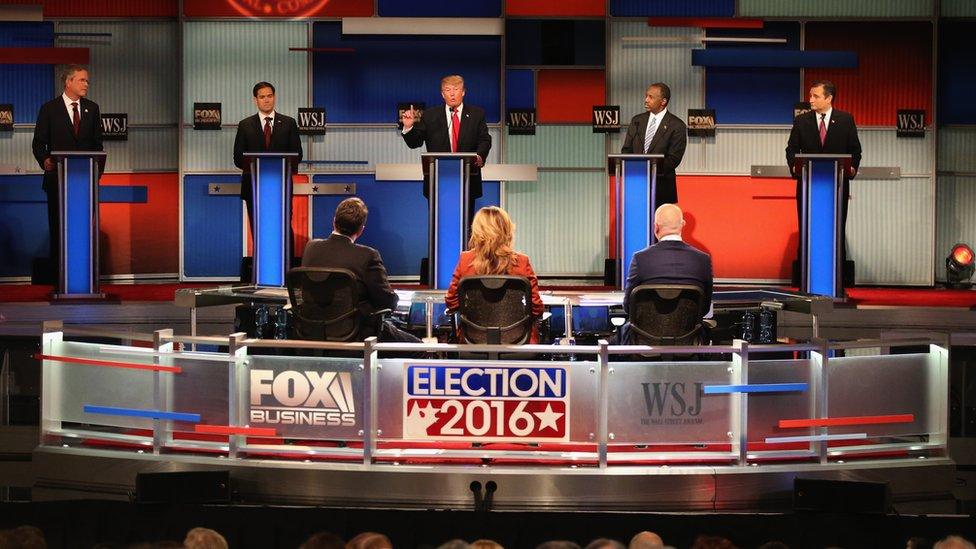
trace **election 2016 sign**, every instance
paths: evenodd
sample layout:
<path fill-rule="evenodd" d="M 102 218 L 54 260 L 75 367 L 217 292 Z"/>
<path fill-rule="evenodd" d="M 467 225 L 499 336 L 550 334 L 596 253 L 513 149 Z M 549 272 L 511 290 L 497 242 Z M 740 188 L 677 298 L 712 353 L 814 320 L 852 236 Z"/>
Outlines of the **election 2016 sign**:
<path fill-rule="evenodd" d="M 569 440 L 569 364 L 548 363 L 543 367 L 521 363 L 493 363 L 489 364 L 467 363 L 447 364 L 434 362 L 414 361 L 405 363 L 404 381 L 403 438 L 418 440 L 456 440 L 487 442 L 552 442 Z"/>

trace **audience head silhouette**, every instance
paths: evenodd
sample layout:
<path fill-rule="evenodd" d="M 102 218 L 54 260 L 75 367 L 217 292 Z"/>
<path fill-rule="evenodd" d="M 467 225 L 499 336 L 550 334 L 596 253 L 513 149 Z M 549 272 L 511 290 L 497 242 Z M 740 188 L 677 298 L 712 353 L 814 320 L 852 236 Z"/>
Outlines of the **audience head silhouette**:
<path fill-rule="evenodd" d="M 655 210 L 654 223 L 654 232 L 657 239 L 670 235 L 680 235 L 685 224 L 682 211 L 676 204 L 663 204 Z"/>
<path fill-rule="evenodd" d="M 475 216 L 472 225 L 469 243 L 469 249 L 475 253 L 473 263 L 476 273 L 480 275 L 506 275 L 515 259 L 515 253 L 512 248 L 515 226 L 506 212 L 501 208 L 494 206 L 488 206 L 480 209 Z"/>

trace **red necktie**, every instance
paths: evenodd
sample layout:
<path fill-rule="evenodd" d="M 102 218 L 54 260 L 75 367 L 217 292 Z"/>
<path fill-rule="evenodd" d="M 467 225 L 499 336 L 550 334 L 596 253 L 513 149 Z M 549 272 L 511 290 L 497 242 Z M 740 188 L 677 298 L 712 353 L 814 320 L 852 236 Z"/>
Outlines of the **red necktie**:
<path fill-rule="evenodd" d="M 819 133 L 821 145 L 823 146 L 825 142 L 827 131 L 825 124 L 825 114 L 821 114 L 819 126 Z"/>
<path fill-rule="evenodd" d="M 72 117 L 73 125 L 73 131 L 76 138 L 79 136 L 80 128 L 80 119 L 77 102 L 71 102 L 73 113 Z"/>
<path fill-rule="evenodd" d="M 270 149 L 271 139 L 272 132 L 271 117 L 265 117 L 264 135 L 265 149 Z"/>
<path fill-rule="evenodd" d="M 451 141 L 452 152 L 458 152 L 458 142 L 459 128 L 460 124 L 459 119 L 456 108 L 451 108 L 452 116 Z"/>

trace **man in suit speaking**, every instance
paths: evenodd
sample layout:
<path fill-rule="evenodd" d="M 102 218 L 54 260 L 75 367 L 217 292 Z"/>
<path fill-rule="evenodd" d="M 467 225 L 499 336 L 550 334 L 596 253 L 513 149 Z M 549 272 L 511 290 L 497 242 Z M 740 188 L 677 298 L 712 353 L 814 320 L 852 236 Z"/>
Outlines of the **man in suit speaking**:
<path fill-rule="evenodd" d="M 862 150 L 853 116 L 849 113 L 831 108 L 837 90 L 831 81 L 822 80 L 814 82 L 809 92 L 810 111 L 795 118 L 786 149 L 786 160 L 793 176 L 797 179 L 796 188 L 798 225 L 802 231 L 802 207 L 800 199 L 802 191 L 801 173 L 795 172 L 794 158 L 798 153 L 817 154 L 851 154 L 851 168 L 844 176 L 842 192 L 840 234 L 842 254 L 842 260 L 846 261 L 846 227 L 848 199 L 850 192 L 850 180 L 856 176 L 862 156 Z M 847 273 L 844 278 L 850 282 L 853 278 L 853 273 Z M 802 250 L 798 249 L 798 261 L 802 260 Z"/>
<path fill-rule="evenodd" d="M 403 139 L 410 148 L 418 148 L 426 144 L 426 150 L 430 153 L 442 152 L 477 153 L 469 177 L 469 222 L 474 213 L 474 200 L 482 195 L 481 168 L 484 164 L 491 149 L 491 140 L 485 119 L 485 112 L 482 108 L 464 103 L 465 90 L 463 77 L 456 75 L 451 75 L 443 78 L 441 82 L 441 95 L 445 103 L 443 107 L 432 107 L 424 110 L 422 117 L 418 120 L 417 113 L 412 109 L 403 112 L 401 118 Z M 425 182 L 424 189 L 424 196 L 429 198 L 429 190 Z"/>
<path fill-rule="evenodd" d="M 664 83 L 654 83 L 647 88 L 644 103 L 647 112 L 634 116 L 628 129 L 621 150 L 621 154 L 664 154 L 664 159 L 658 164 L 657 171 L 655 205 L 678 203 L 675 170 L 681 162 L 687 145 L 687 127 L 682 120 L 668 111 L 671 95 L 671 89 Z"/>
<path fill-rule="evenodd" d="M 56 161 L 49 155 L 53 151 L 103 151 L 99 105 L 86 98 L 89 86 L 89 73 L 85 67 L 78 65 L 68 65 L 63 72 L 64 91 L 61 95 L 42 105 L 35 126 L 32 144 L 33 155 L 44 172 L 42 187 L 47 196 L 50 242 L 49 247 L 51 272 L 45 273 L 56 281 L 60 254 L 60 227 L 58 175 Z"/>

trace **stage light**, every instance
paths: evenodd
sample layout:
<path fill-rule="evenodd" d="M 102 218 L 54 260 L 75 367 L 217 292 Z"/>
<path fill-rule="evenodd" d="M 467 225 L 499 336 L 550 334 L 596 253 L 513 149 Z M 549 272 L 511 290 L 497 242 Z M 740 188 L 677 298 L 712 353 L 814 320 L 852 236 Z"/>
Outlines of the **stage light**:
<path fill-rule="evenodd" d="M 962 243 L 957 243 L 952 249 L 949 255 L 946 259 L 946 276 L 947 286 L 951 288 L 970 288 L 972 284 L 971 279 L 976 269 L 974 262 L 976 255 L 970 246 Z"/>

